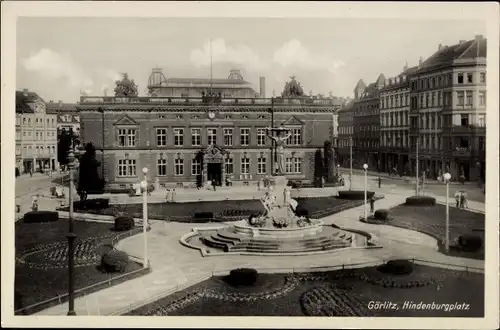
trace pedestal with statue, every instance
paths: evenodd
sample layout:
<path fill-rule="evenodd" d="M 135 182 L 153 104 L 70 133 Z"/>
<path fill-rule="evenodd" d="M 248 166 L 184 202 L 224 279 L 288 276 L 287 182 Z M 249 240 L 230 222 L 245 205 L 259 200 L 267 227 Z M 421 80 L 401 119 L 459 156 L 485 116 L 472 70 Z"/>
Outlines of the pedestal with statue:
<path fill-rule="evenodd" d="M 185 235 L 181 240 L 182 244 L 189 247 L 200 249 L 199 245 L 191 242 L 200 242 L 208 249 L 201 249 L 203 256 L 214 255 L 222 253 L 235 253 L 282 254 L 293 253 L 298 254 L 323 253 L 334 249 L 367 246 L 368 238 L 360 234 L 325 225 L 321 219 L 311 219 L 308 214 L 297 209 L 298 203 L 291 196 L 291 189 L 287 184 L 287 179 L 285 175 L 285 156 L 284 143 L 290 136 L 290 130 L 281 126 L 266 129 L 268 137 L 274 141 L 276 160 L 272 167 L 272 175 L 268 180 L 263 195 L 260 200 L 265 211 L 259 215 L 253 215 L 248 219 L 243 219 L 231 225 L 218 228 L 195 228 L 192 233 Z"/>

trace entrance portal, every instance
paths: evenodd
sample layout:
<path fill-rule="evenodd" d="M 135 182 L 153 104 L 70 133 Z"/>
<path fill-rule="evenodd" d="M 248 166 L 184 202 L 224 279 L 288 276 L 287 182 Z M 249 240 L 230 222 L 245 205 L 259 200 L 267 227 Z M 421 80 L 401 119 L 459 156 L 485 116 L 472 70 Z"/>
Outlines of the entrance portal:
<path fill-rule="evenodd" d="M 213 181 L 211 182 L 215 182 L 215 185 L 220 186 L 222 185 L 222 164 L 220 163 L 207 163 L 207 179 Z"/>

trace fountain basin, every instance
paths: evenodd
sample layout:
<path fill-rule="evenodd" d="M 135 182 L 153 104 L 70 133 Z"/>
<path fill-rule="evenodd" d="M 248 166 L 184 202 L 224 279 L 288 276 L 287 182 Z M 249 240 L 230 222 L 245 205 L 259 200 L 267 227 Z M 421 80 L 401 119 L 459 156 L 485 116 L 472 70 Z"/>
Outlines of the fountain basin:
<path fill-rule="evenodd" d="M 245 222 L 233 225 L 235 234 L 238 234 L 244 236 L 255 237 L 284 238 L 298 238 L 317 235 L 323 231 L 323 224 L 324 224 L 322 220 L 312 220 L 312 223 L 306 226 L 302 227 L 274 228 L 272 227 L 254 227 L 249 225 Z"/>

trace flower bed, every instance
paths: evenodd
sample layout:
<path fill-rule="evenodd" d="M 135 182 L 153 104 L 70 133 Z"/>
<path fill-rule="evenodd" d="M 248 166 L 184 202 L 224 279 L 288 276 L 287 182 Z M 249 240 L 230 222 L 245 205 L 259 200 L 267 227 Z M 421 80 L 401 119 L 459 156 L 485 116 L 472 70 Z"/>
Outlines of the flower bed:
<path fill-rule="evenodd" d="M 364 200 L 365 196 L 365 192 L 361 190 L 344 190 L 342 191 L 338 191 L 338 195 L 339 199 L 356 200 Z M 371 191 L 367 191 L 367 199 L 369 199 L 375 195 L 375 193 Z"/>
<path fill-rule="evenodd" d="M 436 205 L 436 199 L 432 197 L 428 196 L 411 196 L 406 199 L 406 205 L 423 206 L 432 206 Z"/>

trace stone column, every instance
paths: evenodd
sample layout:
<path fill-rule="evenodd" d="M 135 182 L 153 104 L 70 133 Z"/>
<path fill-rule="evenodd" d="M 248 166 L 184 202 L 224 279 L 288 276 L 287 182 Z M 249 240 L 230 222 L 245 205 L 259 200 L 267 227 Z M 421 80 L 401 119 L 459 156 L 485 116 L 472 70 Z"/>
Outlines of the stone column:
<path fill-rule="evenodd" d="M 222 156 L 221 163 L 221 185 L 224 186 L 225 186 L 226 178 L 225 159 L 224 156 Z"/>
<path fill-rule="evenodd" d="M 205 156 L 203 156 L 202 177 L 203 178 L 202 185 L 204 185 L 207 181 L 207 175 L 208 177 L 207 168 L 207 160 Z"/>

